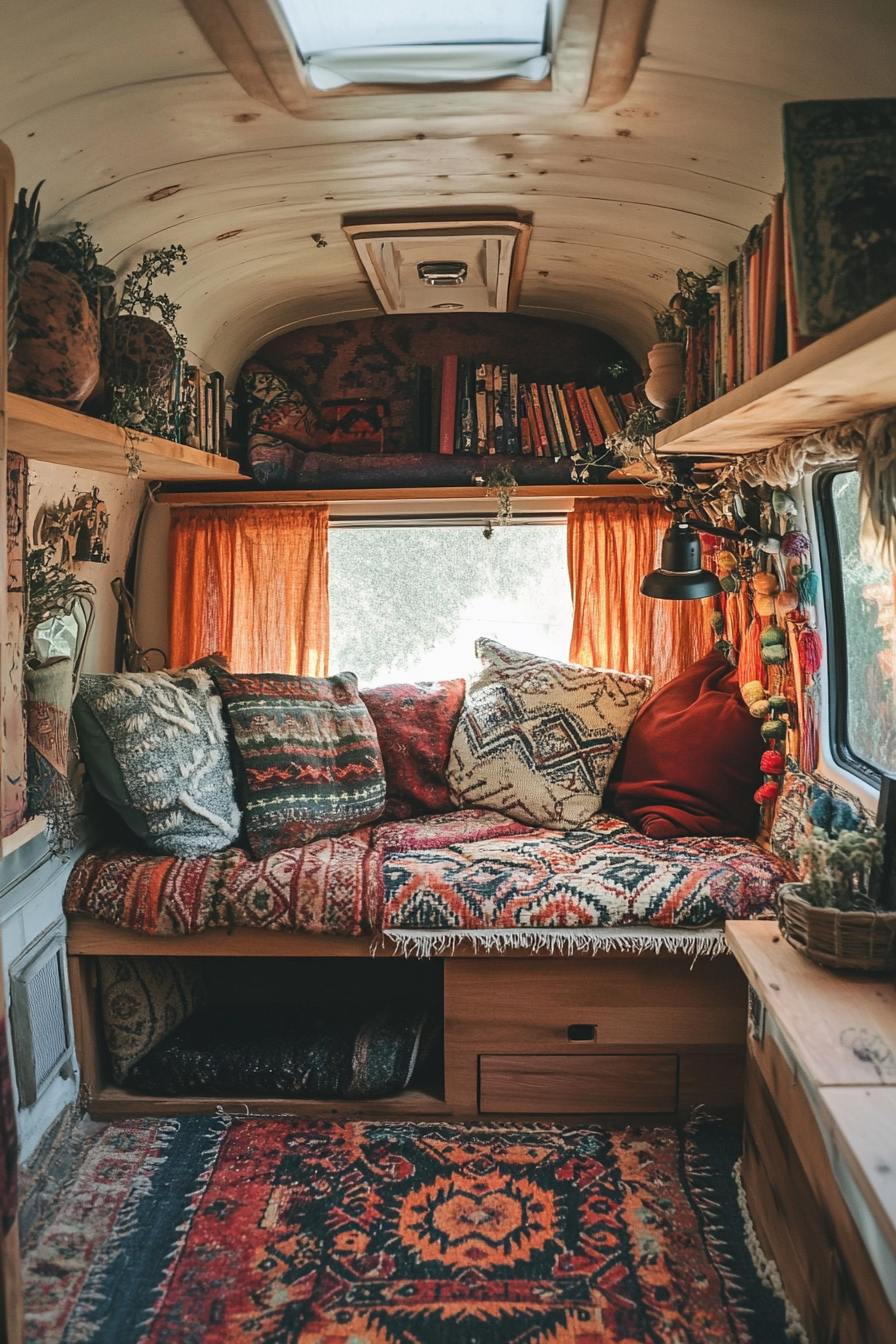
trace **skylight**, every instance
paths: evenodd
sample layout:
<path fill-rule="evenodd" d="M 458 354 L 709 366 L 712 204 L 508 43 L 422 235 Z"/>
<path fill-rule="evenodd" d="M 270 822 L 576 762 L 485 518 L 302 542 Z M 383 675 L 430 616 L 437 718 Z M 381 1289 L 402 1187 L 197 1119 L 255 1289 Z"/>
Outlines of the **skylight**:
<path fill-rule="evenodd" d="M 326 90 L 352 83 L 426 84 L 445 82 L 478 82 L 509 76 L 538 80 L 545 77 L 550 69 L 552 36 L 559 28 L 561 0 L 281 0 L 282 9 L 304 58 L 314 87 Z"/>

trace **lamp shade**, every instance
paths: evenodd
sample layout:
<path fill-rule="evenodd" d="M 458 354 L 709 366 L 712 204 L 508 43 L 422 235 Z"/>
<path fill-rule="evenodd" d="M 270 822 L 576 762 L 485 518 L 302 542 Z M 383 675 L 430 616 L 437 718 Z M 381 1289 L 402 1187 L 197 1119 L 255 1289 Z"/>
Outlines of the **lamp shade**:
<path fill-rule="evenodd" d="M 649 597 L 666 600 L 688 600 L 715 596 L 722 591 L 719 579 L 714 573 L 702 568 L 702 548 L 698 532 L 686 522 L 675 522 L 667 529 L 662 544 L 661 567 L 645 576 L 641 584 L 641 593 Z"/>

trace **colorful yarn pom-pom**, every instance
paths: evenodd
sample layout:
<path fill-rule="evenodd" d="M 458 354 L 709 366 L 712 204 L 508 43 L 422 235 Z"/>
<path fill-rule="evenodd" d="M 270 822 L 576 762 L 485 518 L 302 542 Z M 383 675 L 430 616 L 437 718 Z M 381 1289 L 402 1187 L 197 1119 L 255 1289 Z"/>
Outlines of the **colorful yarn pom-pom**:
<path fill-rule="evenodd" d="M 818 573 L 814 570 L 805 566 L 799 566 L 794 569 L 800 605 L 805 608 L 816 604 L 820 582 Z"/>
<path fill-rule="evenodd" d="M 823 648 L 820 636 L 818 632 L 807 627 L 799 633 L 797 644 L 800 665 L 807 678 L 818 672 L 822 664 Z"/>
<path fill-rule="evenodd" d="M 754 795 L 754 799 L 757 803 L 762 804 L 772 801 L 777 798 L 780 790 L 778 783 L 771 781 L 767 781 L 761 785 Z"/>
<path fill-rule="evenodd" d="M 763 774 L 769 775 L 780 774 L 784 772 L 785 766 L 785 758 L 781 753 L 775 750 L 767 750 L 762 756 L 760 764 L 760 768 Z"/>
<path fill-rule="evenodd" d="M 808 553 L 810 546 L 810 541 L 807 535 L 799 531 L 792 531 L 785 534 L 781 541 L 781 550 L 784 555 L 791 558 L 800 556 Z"/>

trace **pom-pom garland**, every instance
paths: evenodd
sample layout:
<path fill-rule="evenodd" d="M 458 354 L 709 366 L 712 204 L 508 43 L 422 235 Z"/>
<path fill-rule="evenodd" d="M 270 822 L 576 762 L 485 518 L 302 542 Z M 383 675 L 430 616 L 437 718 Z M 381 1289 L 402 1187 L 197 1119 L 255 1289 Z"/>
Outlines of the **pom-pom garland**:
<path fill-rule="evenodd" d="M 800 605 L 804 608 L 814 606 L 817 600 L 820 583 L 819 574 L 807 565 L 794 566 L 792 573 L 797 585 L 797 591 Z"/>
<path fill-rule="evenodd" d="M 784 772 L 786 763 L 785 758 L 781 753 L 775 750 L 766 750 L 761 758 L 760 767 L 763 774 L 768 775 L 776 775 Z"/>
<path fill-rule="evenodd" d="M 807 627 L 800 632 L 797 642 L 797 648 L 800 665 L 805 675 L 811 677 L 820 670 L 823 654 L 822 642 L 818 632 Z"/>
<path fill-rule="evenodd" d="M 782 695 L 771 695 L 769 698 L 769 704 L 772 711 L 776 713 L 788 712 L 789 708 L 789 701 L 787 697 Z"/>
<path fill-rule="evenodd" d="M 778 580 L 775 575 L 767 572 L 760 571 L 755 574 L 753 578 L 753 584 L 754 592 L 765 595 L 775 595 L 779 590 L 779 585 Z"/>
<path fill-rule="evenodd" d="M 778 719 L 773 719 L 765 721 L 761 726 L 761 732 L 763 737 L 767 740 L 782 740 L 786 737 L 787 727 L 785 723 Z"/>
<path fill-rule="evenodd" d="M 725 619 L 721 611 L 715 610 L 710 614 L 710 625 L 713 632 L 718 636 L 722 636 L 725 631 Z"/>
<path fill-rule="evenodd" d="M 798 557 L 808 553 L 810 546 L 810 541 L 807 535 L 799 531 L 790 531 L 781 539 L 781 549 L 784 555 L 790 558 Z"/>
<path fill-rule="evenodd" d="M 798 609 L 799 605 L 799 600 L 796 594 L 790 591 L 785 591 L 778 594 L 775 599 L 775 607 L 776 613 L 779 618 L 786 618 L 787 614 Z"/>
<path fill-rule="evenodd" d="M 763 647 L 761 650 L 761 660 L 766 665 L 778 665 L 788 661 L 789 653 L 785 645 L 780 645 L 776 644 Z"/>
<path fill-rule="evenodd" d="M 775 597 L 762 594 L 756 594 L 754 598 L 754 609 L 757 615 L 764 617 L 771 617 L 775 615 L 776 611 Z"/>
<path fill-rule="evenodd" d="M 780 786 L 775 781 L 765 781 L 754 794 L 754 799 L 757 803 L 762 804 L 772 801 L 777 798 L 780 791 Z"/>
<path fill-rule="evenodd" d="M 739 582 L 732 574 L 723 574 L 720 578 L 720 585 L 723 591 L 730 594 L 735 594 L 738 590 L 739 586 Z"/>
<path fill-rule="evenodd" d="M 762 648 L 785 644 L 786 638 L 783 631 L 777 626 L 772 625 L 761 631 L 760 638 L 760 644 Z"/>
<path fill-rule="evenodd" d="M 727 550 L 722 550 L 715 557 L 716 564 L 718 571 L 722 574 L 727 574 L 737 569 L 738 565 L 737 557 L 731 552 Z"/>
<path fill-rule="evenodd" d="M 769 711 L 770 708 L 768 700 L 764 699 L 753 701 L 749 706 L 749 710 L 751 715 L 756 718 L 764 718 Z"/>
<path fill-rule="evenodd" d="M 764 700 L 766 695 L 765 689 L 761 681 L 757 680 L 748 682 L 741 686 L 741 695 L 745 703 L 749 705 L 757 701 Z"/>

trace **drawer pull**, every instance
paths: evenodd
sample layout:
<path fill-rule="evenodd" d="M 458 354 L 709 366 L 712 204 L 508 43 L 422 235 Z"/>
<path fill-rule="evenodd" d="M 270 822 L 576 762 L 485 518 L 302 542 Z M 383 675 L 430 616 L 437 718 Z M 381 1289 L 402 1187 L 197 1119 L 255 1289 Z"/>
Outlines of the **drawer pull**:
<path fill-rule="evenodd" d="M 590 1024 L 580 1024 L 575 1024 L 569 1025 L 567 1029 L 567 1039 L 571 1042 L 593 1042 L 596 1038 L 596 1029 L 594 1025 Z"/>

